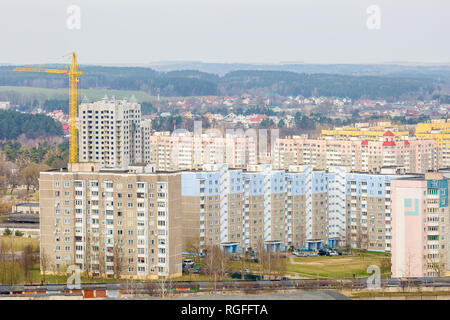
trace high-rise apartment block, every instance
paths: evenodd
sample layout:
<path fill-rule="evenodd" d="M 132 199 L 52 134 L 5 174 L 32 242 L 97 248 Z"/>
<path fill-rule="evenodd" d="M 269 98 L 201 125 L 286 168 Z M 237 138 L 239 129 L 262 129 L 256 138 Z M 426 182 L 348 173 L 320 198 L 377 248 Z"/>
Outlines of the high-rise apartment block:
<path fill-rule="evenodd" d="M 435 148 L 435 144 L 434 140 L 428 140 L 412 138 L 407 140 L 398 138 L 390 131 L 386 131 L 382 136 L 375 140 L 358 139 L 354 140 L 334 138 L 318 139 L 310 139 L 302 137 L 296 137 L 280 139 L 276 141 L 272 155 L 274 168 L 287 169 L 290 165 L 307 164 L 313 165 L 315 168 L 324 170 L 334 166 L 347 166 L 356 171 L 375 172 L 379 171 L 381 167 L 390 166 L 404 167 L 407 172 L 418 173 L 423 173 L 436 168 Z"/>
<path fill-rule="evenodd" d="M 181 254 L 182 244 L 181 233 L 182 229 L 181 186 L 180 173 L 156 173 L 153 166 L 138 166 L 120 170 L 116 169 L 100 169 L 99 165 L 94 163 L 69 163 L 69 170 L 40 172 L 40 202 L 41 256 L 46 256 L 46 272 L 53 272 L 71 265 L 77 265 L 83 270 L 94 274 L 121 277 L 156 278 L 163 276 L 176 276 L 182 273 Z"/>
<path fill-rule="evenodd" d="M 206 134 L 202 134 L 196 135 L 188 132 L 172 134 L 168 132 L 159 132 L 150 136 L 150 155 L 149 162 L 155 163 L 157 169 L 166 171 L 183 170 L 201 169 L 204 164 L 227 164 L 232 168 L 245 168 L 248 164 L 257 164 L 257 152 L 256 143 L 253 137 L 240 135 L 230 134 L 224 136 L 213 136 Z"/>
<path fill-rule="evenodd" d="M 185 222 L 184 226 L 184 239 L 198 237 L 202 246 L 216 244 L 232 251 L 240 249 L 255 249 L 263 243 L 267 247 L 274 248 L 297 247 L 312 249 L 317 249 L 326 244 L 331 247 L 344 247 L 361 248 L 380 251 L 391 251 L 390 180 L 405 176 L 395 168 L 385 168 L 379 173 L 374 174 L 350 172 L 349 168 L 341 167 L 334 167 L 327 171 L 321 170 L 314 170 L 312 166 L 291 166 L 288 171 L 272 169 L 270 165 L 249 166 L 247 170 L 235 169 L 228 169 L 226 165 L 205 167 L 202 172 L 182 172 L 181 189 Z"/>
<path fill-rule="evenodd" d="M 415 132 L 415 136 L 419 138 L 426 139 L 430 139 L 435 141 L 436 153 L 436 161 L 438 165 L 438 168 L 446 168 L 450 166 L 450 123 L 443 119 L 433 120 L 428 123 L 419 123 L 416 127 Z"/>
<path fill-rule="evenodd" d="M 125 168 L 129 165 L 142 162 L 141 129 L 141 112 L 139 103 L 122 100 L 109 99 L 105 97 L 104 99 L 93 103 L 82 103 L 79 107 L 78 127 L 79 141 L 79 162 L 99 162 L 103 168 Z"/>
<path fill-rule="evenodd" d="M 392 186 L 392 277 L 400 277 L 445 276 L 448 269 L 449 227 L 448 182 L 449 173 L 445 172 L 427 173 L 423 176 L 394 180 Z"/>

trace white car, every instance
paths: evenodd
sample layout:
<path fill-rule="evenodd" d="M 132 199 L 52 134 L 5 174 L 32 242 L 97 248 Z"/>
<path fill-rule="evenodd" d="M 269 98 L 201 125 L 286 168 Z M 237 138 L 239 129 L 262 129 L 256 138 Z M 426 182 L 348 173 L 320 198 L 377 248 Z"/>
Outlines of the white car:
<path fill-rule="evenodd" d="M 335 256 L 340 255 L 338 253 L 334 251 L 331 251 L 329 252 L 330 256 Z"/>
<path fill-rule="evenodd" d="M 184 259 L 183 262 L 184 264 L 189 265 L 193 265 L 194 263 L 195 262 L 191 259 Z"/>

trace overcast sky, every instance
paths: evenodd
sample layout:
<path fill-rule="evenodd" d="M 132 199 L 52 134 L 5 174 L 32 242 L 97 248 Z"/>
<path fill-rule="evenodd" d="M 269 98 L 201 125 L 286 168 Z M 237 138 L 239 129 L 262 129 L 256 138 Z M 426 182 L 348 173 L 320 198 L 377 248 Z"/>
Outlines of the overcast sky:
<path fill-rule="evenodd" d="M 210 0 L 9 0 L 0 0 L 0 63 L 51 63 L 68 61 L 58 58 L 73 50 L 77 52 L 81 64 L 142 64 L 159 61 L 181 61 L 271 63 L 290 61 L 312 63 L 373 63 L 399 61 L 405 62 L 450 63 L 450 0 Z M 67 24 L 68 17 L 67 8 L 71 5 L 78 5 L 81 11 L 80 29 L 68 29 Z M 371 4 L 380 7 L 380 29 L 368 29 L 367 22 L 370 16 L 366 11 Z"/>

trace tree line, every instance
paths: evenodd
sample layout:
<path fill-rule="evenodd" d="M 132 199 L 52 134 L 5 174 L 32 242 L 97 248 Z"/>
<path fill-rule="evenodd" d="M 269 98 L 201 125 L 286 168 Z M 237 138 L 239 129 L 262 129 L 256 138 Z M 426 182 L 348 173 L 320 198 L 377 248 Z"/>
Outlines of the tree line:
<path fill-rule="evenodd" d="M 57 136 L 61 136 L 63 133 L 62 127 L 60 123 L 48 116 L 40 114 L 34 114 L 22 113 L 10 110 L 0 110 L 0 140 L 12 140 L 16 139 L 23 134 L 26 138 L 31 139 L 42 137 Z"/>
<path fill-rule="evenodd" d="M 347 97 L 353 99 L 361 98 L 394 100 L 404 96 L 432 96 L 440 93 L 441 87 L 446 82 L 437 76 L 419 76 L 411 74 L 386 75 L 372 76 L 365 75 L 321 74 L 311 74 L 286 71 L 241 70 L 230 72 L 223 76 L 191 70 L 184 70 L 168 72 L 158 72 L 149 68 L 141 67 L 114 67 L 84 66 L 81 87 L 86 88 L 132 90 L 140 90 L 156 96 L 158 89 L 162 96 L 177 96 L 238 95 L 250 92 L 257 93 L 262 91 L 269 92 L 285 96 L 294 96 L 301 95 L 305 97 L 318 96 L 324 96 Z M 13 67 L 3 65 L 0 69 L 0 86 L 29 86 L 49 88 L 67 88 L 67 79 L 46 74 L 21 73 L 12 71 Z"/>

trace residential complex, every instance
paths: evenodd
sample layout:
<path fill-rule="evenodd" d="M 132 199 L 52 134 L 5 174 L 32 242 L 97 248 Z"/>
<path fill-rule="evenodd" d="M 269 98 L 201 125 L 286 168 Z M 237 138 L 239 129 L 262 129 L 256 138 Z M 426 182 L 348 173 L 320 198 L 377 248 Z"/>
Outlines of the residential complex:
<path fill-rule="evenodd" d="M 386 122 L 374 127 L 363 126 L 325 131 L 316 139 L 300 136 L 273 139 L 273 149 L 260 152 L 258 137 L 235 133 L 213 135 L 205 132 L 152 132 L 151 120 L 141 120 L 140 105 L 134 102 L 106 98 L 96 103 L 83 103 L 79 110 L 79 163 L 71 163 L 66 170 L 41 172 L 40 181 L 41 253 L 48 258 L 41 268 L 53 272 L 73 264 L 90 273 L 124 277 L 143 278 L 176 277 L 182 273 L 182 251 L 187 250 L 190 243 L 197 241 L 202 251 L 214 244 L 231 253 L 255 250 L 283 250 L 290 248 L 318 249 L 324 246 L 392 252 L 392 276 L 437 276 L 448 269 L 448 215 L 448 171 L 438 169 L 448 161 L 443 140 L 448 128 L 445 122 L 417 125 L 416 138 Z"/>
<path fill-rule="evenodd" d="M 311 166 L 292 166 L 287 170 L 274 169 L 269 165 L 251 165 L 244 169 L 232 169 L 223 164 L 204 165 L 203 169 L 168 173 L 156 171 L 153 165 L 131 166 L 127 169 L 102 169 L 95 163 L 79 163 L 69 165 L 69 170 L 42 172 L 40 194 L 42 252 L 48 255 L 50 264 L 55 268 L 77 263 L 83 270 L 110 275 L 132 276 L 145 278 L 179 274 L 181 268 L 181 250 L 192 240 L 198 239 L 201 249 L 205 249 L 210 245 L 218 245 L 230 252 L 240 252 L 244 250 L 274 250 L 292 247 L 315 250 L 323 246 L 360 248 L 381 251 L 391 251 L 391 181 L 407 176 L 396 168 L 385 168 L 379 173 L 356 173 L 345 167 L 333 167 L 328 170 L 316 170 Z"/>
<path fill-rule="evenodd" d="M 423 173 L 436 168 L 434 140 L 428 140 L 413 138 L 407 140 L 396 136 L 390 131 L 385 131 L 382 136 L 376 139 L 368 140 L 365 138 L 350 139 L 332 138 L 310 139 L 303 137 L 295 136 L 277 140 L 272 154 L 274 167 L 277 168 L 287 168 L 291 165 L 308 164 L 313 165 L 315 168 L 324 170 L 333 166 L 347 166 L 356 171 L 375 172 L 386 166 L 394 166 L 403 167 L 408 172 L 419 173 Z"/>
<path fill-rule="evenodd" d="M 220 245 L 230 251 L 259 248 L 263 242 L 265 247 L 278 248 L 294 247 L 299 248 L 317 249 L 326 244 L 331 247 L 348 247 L 390 252 L 391 242 L 391 215 L 390 207 L 391 199 L 390 186 L 391 180 L 404 177 L 404 173 L 395 168 L 385 168 L 379 173 L 355 173 L 344 167 L 333 167 L 328 171 L 314 170 L 312 166 L 292 166 L 287 170 L 273 170 L 270 165 L 249 166 L 247 170 L 229 170 L 225 165 L 208 167 L 199 172 L 182 172 L 182 198 L 185 221 L 183 234 L 185 238 L 199 238 L 201 246 Z"/>
<path fill-rule="evenodd" d="M 167 132 L 152 132 L 151 120 L 141 120 L 140 105 L 135 102 L 105 98 L 98 102 L 81 104 L 79 110 L 79 162 L 99 162 L 102 168 L 125 168 L 129 165 L 144 163 L 154 163 L 157 170 L 168 171 L 201 169 L 204 164 L 228 164 L 229 168 L 239 168 L 244 169 L 251 165 L 272 163 L 274 168 L 287 170 L 291 165 L 312 165 L 315 169 L 324 170 L 337 166 L 344 166 L 356 171 L 369 172 L 378 172 L 381 167 L 390 166 L 402 167 L 409 173 L 424 173 L 450 164 L 450 153 L 446 154 L 445 137 L 446 124 L 442 123 L 418 124 L 416 137 L 409 136 L 408 131 L 402 131 L 389 123 L 379 123 L 373 127 L 361 126 L 338 128 L 334 130 L 323 130 L 321 138 L 313 139 L 303 136 L 295 136 L 282 138 L 272 137 L 274 145 L 266 150 L 261 149 L 262 138 L 237 131 L 223 135 L 220 130 L 210 130 L 214 132 L 189 132 L 178 130 L 173 133 Z M 439 133 L 434 132 L 439 129 Z"/>
<path fill-rule="evenodd" d="M 168 132 L 158 132 L 150 136 L 150 148 L 149 152 L 150 156 L 145 158 L 146 162 L 152 163 L 156 164 L 156 169 L 167 171 L 182 170 L 199 169 L 205 164 L 227 164 L 232 168 L 245 168 L 248 164 L 257 164 L 257 151 L 256 142 L 254 137 L 236 134 L 227 134 L 224 136 L 213 136 L 205 133 L 196 135 L 192 133 L 187 132 L 171 134 Z"/>

